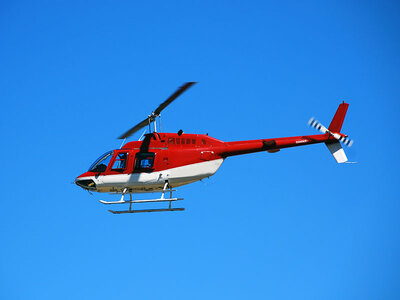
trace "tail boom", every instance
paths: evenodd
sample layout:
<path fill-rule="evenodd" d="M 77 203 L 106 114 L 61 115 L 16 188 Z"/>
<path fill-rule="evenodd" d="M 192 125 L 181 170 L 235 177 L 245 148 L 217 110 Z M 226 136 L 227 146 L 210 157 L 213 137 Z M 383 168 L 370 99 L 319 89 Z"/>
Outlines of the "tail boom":
<path fill-rule="evenodd" d="M 216 152 L 223 157 L 245 154 L 264 151 L 272 152 L 276 152 L 284 148 L 294 147 L 327 142 L 331 140 L 336 140 L 328 134 L 321 134 L 319 135 L 300 136 L 268 139 L 264 139 L 244 141 L 230 142 L 226 142 L 224 146 L 216 151 Z"/>

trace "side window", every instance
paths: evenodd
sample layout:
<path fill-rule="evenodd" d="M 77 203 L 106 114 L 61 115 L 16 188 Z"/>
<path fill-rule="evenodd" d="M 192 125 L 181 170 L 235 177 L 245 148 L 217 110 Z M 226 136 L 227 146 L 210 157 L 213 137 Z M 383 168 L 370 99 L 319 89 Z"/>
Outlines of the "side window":
<path fill-rule="evenodd" d="M 151 168 L 153 165 L 153 159 L 151 158 L 142 158 L 140 161 L 140 168 Z"/>
<path fill-rule="evenodd" d="M 116 158 L 113 165 L 112 170 L 122 170 L 126 168 L 126 165 L 128 153 L 119 153 L 116 157 Z"/>
<path fill-rule="evenodd" d="M 155 154 L 153 153 L 137 153 L 136 156 L 135 166 L 135 170 L 152 171 L 153 169 L 154 164 L 154 160 Z"/>

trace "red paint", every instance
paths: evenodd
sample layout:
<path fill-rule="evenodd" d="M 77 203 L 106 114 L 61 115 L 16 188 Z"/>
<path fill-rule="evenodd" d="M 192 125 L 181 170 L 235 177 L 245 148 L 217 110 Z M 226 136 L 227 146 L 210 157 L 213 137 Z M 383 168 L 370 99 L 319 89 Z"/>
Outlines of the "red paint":
<path fill-rule="evenodd" d="M 144 141 L 135 141 L 127 143 L 121 149 L 115 150 L 112 158 L 105 172 L 101 173 L 91 172 L 86 172 L 78 177 L 94 176 L 99 175 L 128 174 L 140 172 L 147 172 L 160 171 L 183 166 L 227 157 L 237 155 L 270 150 L 272 152 L 284 148 L 293 147 L 325 142 L 336 139 L 328 134 L 313 135 L 267 139 L 250 140 L 246 141 L 224 142 L 206 135 L 196 134 L 183 134 L 179 136 L 177 133 L 153 133 L 145 135 Z M 349 104 L 341 103 L 329 127 L 331 131 L 339 133 Z M 152 168 L 144 170 L 135 168 L 136 161 L 136 154 L 139 153 L 154 153 L 154 163 Z M 112 167 L 119 153 L 128 153 L 128 158 L 126 164 L 126 168 L 122 170 L 112 170 Z"/>
<path fill-rule="evenodd" d="M 330 124 L 328 129 L 332 132 L 337 132 L 338 134 L 341 130 L 345 117 L 349 104 L 348 104 L 344 102 L 339 105 L 339 106 Z"/>

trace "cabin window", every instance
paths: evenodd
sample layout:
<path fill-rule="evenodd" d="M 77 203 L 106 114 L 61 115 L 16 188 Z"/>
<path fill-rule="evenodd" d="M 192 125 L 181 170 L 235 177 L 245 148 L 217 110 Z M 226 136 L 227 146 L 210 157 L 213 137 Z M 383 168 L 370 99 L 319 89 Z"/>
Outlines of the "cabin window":
<path fill-rule="evenodd" d="M 181 140 L 181 144 L 185 144 L 185 139 L 183 137 Z"/>
<path fill-rule="evenodd" d="M 155 153 L 137 153 L 136 156 L 135 169 L 138 170 L 151 170 L 153 169 Z"/>
<path fill-rule="evenodd" d="M 173 144 L 171 145 L 175 144 L 175 138 L 168 138 L 168 144 Z"/>
<path fill-rule="evenodd" d="M 187 139 L 186 142 L 186 144 L 190 144 L 191 140 L 189 139 Z"/>
<path fill-rule="evenodd" d="M 113 165 L 112 170 L 122 170 L 126 168 L 126 164 L 128 155 L 128 153 L 119 153 L 116 157 Z"/>
<path fill-rule="evenodd" d="M 109 151 L 101 156 L 90 166 L 89 171 L 92 172 L 105 172 L 110 161 L 113 155 L 113 151 Z"/>
<path fill-rule="evenodd" d="M 206 145 L 206 140 L 204 139 L 202 139 L 202 144 L 205 145 Z"/>
<path fill-rule="evenodd" d="M 194 139 L 192 139 L 192 144 L 195 144 L 196 142 L 196 140 Z"/>
<path fill-rule="evenodd" d="M 176 144 L 180 144 L 180 139 L 178 137 L 176 140 Z"/>

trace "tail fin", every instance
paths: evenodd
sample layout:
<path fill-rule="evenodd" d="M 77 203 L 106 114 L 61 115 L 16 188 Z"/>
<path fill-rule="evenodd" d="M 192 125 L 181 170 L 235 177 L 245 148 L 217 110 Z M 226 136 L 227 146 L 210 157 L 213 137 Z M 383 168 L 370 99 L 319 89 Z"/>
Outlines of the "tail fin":
<path fill-rule="evenodd" d="M 340 133 L 346 114 L 349 104 L 348 104 L 343 101 L 339 106 L 329 126 L 329 131 L 333 132 Z"/>
<path fill-rule="evenodd" d="M 328 130 L 333 133 L 340 133 L 346 114 L 349 104 L 348 104 L 343 101 L 339 106 L 329 126 Z M 348 161 L 347 157 L 339 141 L 340 140 L 344 137 L 340 137 L 338 141 L 332 142 L 327 142 L 325 143 L 329 150 L 333 156 L 337 163 L 344 163 Z M 346 145 L 352 145 L 347 143 L 346 143 Z"/>
<path fill-rule="evenodd" d="M 330 151 L 337 163 L 344 163 L 348 161 L 347 157 L 339 141 L 334 141 L 336 142 L 326 143 L 325 143 L 328 148 L 329 152 Z"/>

